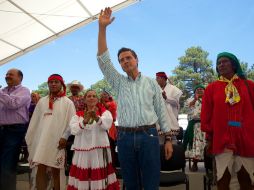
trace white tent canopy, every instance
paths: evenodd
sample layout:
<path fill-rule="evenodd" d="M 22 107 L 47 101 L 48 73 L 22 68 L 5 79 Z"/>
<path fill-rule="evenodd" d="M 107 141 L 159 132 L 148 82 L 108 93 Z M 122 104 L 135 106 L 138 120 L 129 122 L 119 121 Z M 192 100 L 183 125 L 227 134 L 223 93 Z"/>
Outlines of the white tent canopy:
<path fill-rule="evenodd" d="M 0 0 L 0 21 L 1 25 L 0 32 L 0 65 L 4 64 L 44 44 L 56 39 L 61 36 L 81 27 L 97 19 L 101 9 L 107 7 L 111 7 L 114 12 L 125 7 L 138 1 L 139 0 Z"/>

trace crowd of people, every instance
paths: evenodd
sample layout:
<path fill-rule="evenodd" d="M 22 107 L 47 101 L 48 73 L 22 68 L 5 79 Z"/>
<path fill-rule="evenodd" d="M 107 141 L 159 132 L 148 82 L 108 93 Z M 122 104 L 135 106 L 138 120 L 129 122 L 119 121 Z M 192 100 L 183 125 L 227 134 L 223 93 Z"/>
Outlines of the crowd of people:
<path fill-rule="evenodd" d="M 109 91 L 103 89 L 99 96 L 95 90 L 89 89 L 84 92 L 84 86 L 76 79 L 66 86 L 63 77 L 57 73 L 49 76 L 47 81 L 49 92 L 47 96 L 43 97 L 36 93 L 31 94 L 28 88 L 22 86 L 23 72 L 17 69 L 10 69 L 6 74 L 6 87 L 0 89 L 0 190 L 16 190 L 16 169 L 21 144 L 25 140 L 27 146 L 29 166 L 32 170 L 31 181 L 31 189 L 44 190 L 52 187 L 56 190 L 64 189 L 73 190 L 83 189 L 98 190 L 117 190 L 121 188 L 115 172 L 116 163 L 119 159 L 124 184 L 128 190 L 138 190 L 142 188 L 146 190 L 154 190 L 159 189 L 160 175 L 160 146 L 164 146 L 165 159 L 169 160 L 174 152 L 173 144 L 179 131 L 178 116 L 180 108 L 179 102 L 183 92 L 170 82 L 165 72 L 156 72 L 156 80 L 145 76 L 139 71 L 138 64 L 139 60 L 135 51 L 129 48 L 121 48 L 117 55 L 119 63 L 127 76 L 120 74 L 115 68 L 111 60 L 106 37 L 107 28 L 114 20 L 111 9 L 107 8 L 100 13 L 99 20 L 98 47 L 97 60 L 105 79 L 109 83 L 116 94 L 117 100 L 114 100 Z M 251 190 L 254 180 L 254 143 L 253 139 L 254 129 L 254 82 L 246 79 L 236 56 L 230 53 L 224 52 L 217 55 L 216 68 L 219 78 L 206 87 L 200 84 L 196 85 L 193 90 L 194 96 L 188 99 L 185 104 L 188 114 L 188 124 L 184 137 L 183 145 L 186 151 L 186 157 L 192 158 L 193 164 L 190 171 L 198 171 L 198 161 L 203 160 L 205 149 L 214 156 L 216 165 L 217 185 L 218 190 L 229 190 L 231 176 L 237 176 L 241 190 Z M 66 97 L 66 91 L 69 87 L 72 96 Z"/>

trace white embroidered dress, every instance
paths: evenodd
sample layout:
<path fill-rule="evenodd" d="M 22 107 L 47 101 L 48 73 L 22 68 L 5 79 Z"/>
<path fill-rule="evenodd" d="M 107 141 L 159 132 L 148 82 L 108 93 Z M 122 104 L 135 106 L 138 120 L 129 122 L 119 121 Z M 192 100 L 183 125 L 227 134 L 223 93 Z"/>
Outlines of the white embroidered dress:
<path fill-rule="evenodd" d="M 107 130 L 111 127 L 113 120 L 111 113 L 108 111 L 104 111 L 100 117 L 99 121 L 84 126 L 83 122 L 84 118 L 81 116 L 75 115 L 71 120 L 70 124 L 71 132 L 75 137 L 74 143 L 72 148 L 75 150 L 70 171 L 68 186 L 67 190 L 118 190 L 119 186 L 112 163 L 109 140 L 108 137 Z"/>

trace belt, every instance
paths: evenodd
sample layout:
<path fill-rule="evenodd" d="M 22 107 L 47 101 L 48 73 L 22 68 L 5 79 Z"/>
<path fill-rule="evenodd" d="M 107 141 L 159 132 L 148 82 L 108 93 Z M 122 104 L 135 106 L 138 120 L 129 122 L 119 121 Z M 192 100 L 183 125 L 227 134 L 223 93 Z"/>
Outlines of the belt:
<path fill-rule="evenodd" d="M 150 125 L 146 125 L 135 127 L 125 127 L 119 126 L 115 127 L 118 129 L 116 130 L 127 132 L 135 132 L 146 131 L 152 128 L 156 128 L 156 125 L 154 124 Z"/>
<path fill-rule="evenodd" d="M 21 127 L 26 127 L 29 125 L 27 124 L 6 124 L 4 125 L 0 125 L 0 128 L 6 128 L 9 127 L 7 128 Z"/>

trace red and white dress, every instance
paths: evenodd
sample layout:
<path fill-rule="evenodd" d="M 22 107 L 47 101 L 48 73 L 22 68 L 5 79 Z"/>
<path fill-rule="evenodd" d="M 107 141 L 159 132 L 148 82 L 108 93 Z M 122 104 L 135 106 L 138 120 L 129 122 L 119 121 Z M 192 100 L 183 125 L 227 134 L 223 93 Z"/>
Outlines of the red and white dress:
<path fill-rule="evenodd" d="M 68 190 L 120 190 L 120 185 L 116 177 L 115 171 L 112 165 L 112 161 L 110 149 L 109 138 L 108 140 L 107 130 L 111 127 L 113 119 L 111 113 L 105 109 L 99 109 L 97 115 L 101 117 L 97 123 L 88 124 L 84 126 L 83 122 L 84 118 L 83 119 L 84 112 L 77 112 L 77 115 L 73 116 L 70 123 L 71 133 L 76 136 L 73 144 L 74 154 L 70 171 L 68 185 Z"/>

